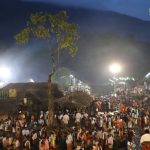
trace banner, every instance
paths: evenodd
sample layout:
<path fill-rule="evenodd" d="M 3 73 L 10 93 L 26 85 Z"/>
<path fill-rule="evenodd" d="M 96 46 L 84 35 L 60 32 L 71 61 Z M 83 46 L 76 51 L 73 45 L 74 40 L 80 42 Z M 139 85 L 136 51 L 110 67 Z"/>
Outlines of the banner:
<path fill-rule="evenodd" d="M 9 98 L 15 98 L 17 95 L 16 89 L 9 89 Z"/>

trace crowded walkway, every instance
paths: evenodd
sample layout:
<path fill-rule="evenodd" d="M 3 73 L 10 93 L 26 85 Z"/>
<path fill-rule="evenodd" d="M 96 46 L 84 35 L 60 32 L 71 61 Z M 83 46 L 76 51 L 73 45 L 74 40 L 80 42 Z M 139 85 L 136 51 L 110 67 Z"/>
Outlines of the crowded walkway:
<path fill-rule="evenodd" d="M 150 108 L 143 108 L 142 102 L 135 105 L 135 101 L 129 104 L 123 104 L 119 99 L 112 97 L 107 97 L 109 109 L 105 106 L 101 105 L 103 100 L 103 99 L 100 100 L 98 106 L 97 104 L 93 107 L 96 111 L 92 112 L 87 109 L 78 109 L 60 108 L 55 110 L 54 119 L 54 124 L 53 128 L 48 128 L 48 112 L 41 111 L 38 113 L 26 111 L 18 111 L 15 115 L 11 114 L 7 119 L 0 121 L 0 150 L 141 150 L 142 146 L 141 138 L 146 130 L 149 135 L 150 125 Z M 114 103 L 118 108 L 118 112 L 110 112 Z"/>

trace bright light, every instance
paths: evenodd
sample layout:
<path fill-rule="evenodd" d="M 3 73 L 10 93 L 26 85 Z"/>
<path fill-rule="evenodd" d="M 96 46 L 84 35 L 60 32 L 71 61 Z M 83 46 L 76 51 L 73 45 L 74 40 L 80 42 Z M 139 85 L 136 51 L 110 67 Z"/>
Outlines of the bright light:
<path fill-rule="evenodd" d="M 10 69 L 6 67 L 0 67 L 0 80 L 3 80 L 9 78 L 11 73 L 10 74 Z"/>
<path fill-rule="evenodd" d="M 120 73 L 121 72 L 121 68 L 120 64 L 114 63 L 115 64 L 111 64 L 109 67 L 109 71 L 114 74 Z"/>
<path fill-rule="evenodd" d="M 146 74 L 145 77 L 148 78 L 150 77 L 150 72 Z"/>
<path fill-rule="evenodd" d="M 1 88 L 6 84 L 4 82 L 0 82 L 0 88 Z"/>
<path fill-rule="evenodd" d="M 35 81 L 31 78 L 30 77 L 29 82 L 34 83 Z"/>
<path fill-rule="evenodd" d="M 74 77 L 71 73 L 70 76 L 70 78 L 73 78 Z"/>

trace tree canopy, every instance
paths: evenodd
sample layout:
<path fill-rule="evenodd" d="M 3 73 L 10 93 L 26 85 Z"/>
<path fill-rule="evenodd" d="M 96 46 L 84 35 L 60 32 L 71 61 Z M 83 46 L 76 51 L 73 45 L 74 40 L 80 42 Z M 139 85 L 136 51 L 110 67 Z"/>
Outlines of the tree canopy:
<path fill-rule="evenodd" d="M 20 44 L 24 44 L 28 42 L 32 38 L 37 38 L 46 42 L 49 49 L 51 53 L 52 65 L 52 73 L 49 74 L 48 79 L 48 107 L 49 113 L 48 118 L 49 126 L 53 126 L 53 114 L 54 116 L 53 110 L 54 90 L 52 90 L 52 76 L 55 72 L 56 68 L 59 64 L 59 56 L 60 50 L 67 49 L 69 53 L 71 56 L 75 56 L 76 53 L 78 49 L 77 46 L 77 42 L 79 38 L 78 32 L 77 31 L 78 27 L 76 24 L 70 23 L 68 21 L 68 17 L 66 11 L 62 11 L 57 14 L 53 15 L 41 12 L 39 13 L 32 14 L 29 19 L 25 28 L 15 36 L 16 41 Z M 56 65 L 55 61 L 57 57 L 57 65 Z"/>
<path fill-rule="evenodd" d="M 77 30 L 78 29 L 78 25 L 71 23 L 68 22 L 68 18 L 69 18 L 65 10 L 60 12 L 54 15 L 46 13 L 40 12 L 33 14 L 32 13 L 27 23 L 26 27 L 22 29 L 22 31 L 18 33 L 15 37 L 17 43 L 22 44 L 28 43 L 31 38 L 38 38 L 38 39 L 46 41 L 50 50 L 52 50 L 52 54 L 55 60 L 57 58 L 59 62 L 59 56 L 60 50 L 64 49 L 68 50 L 68 51 L 71 56 L 75 56 L 76 53 L 78 49 L 77 44 L 79 37 Z"/>

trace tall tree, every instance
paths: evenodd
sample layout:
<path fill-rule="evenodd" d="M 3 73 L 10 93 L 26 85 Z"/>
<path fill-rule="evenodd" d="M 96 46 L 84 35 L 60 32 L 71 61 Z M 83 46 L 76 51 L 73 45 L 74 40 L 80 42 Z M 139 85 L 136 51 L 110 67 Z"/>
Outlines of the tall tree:
<path fill-rule="evenodd" d="M 60 51 L 66 49 L 72 57 L 75 56 L 76 53 L 78 49 L 77 44 L 79 37 L 77 30 L 78 30 L 78 25 L 71 23 L 68 22 L 68 16 L 65 10 L 60 12 L 54 15 L 41 12 L 39 13 L 32 14 L 27 22 L 27 23 L 26 27 L 22 29 L 19 33 L 15 35 L 15 40 L 16 38 L 17 43 L 22 44 L 29 42 L 29 40 L 33 38 L 37 38 L 46 42 L 47 46 L 50 51 L 50 55 L 52 62 L 52 72 L 49 74 L 48 79 L 48 109 L 49 113 L 48 118 L 49 126 L 53 126 L 53 99 L 54 101 L 53 94 L 51 88 L 51 78 L 52 76 L 59 64 Z"/>

